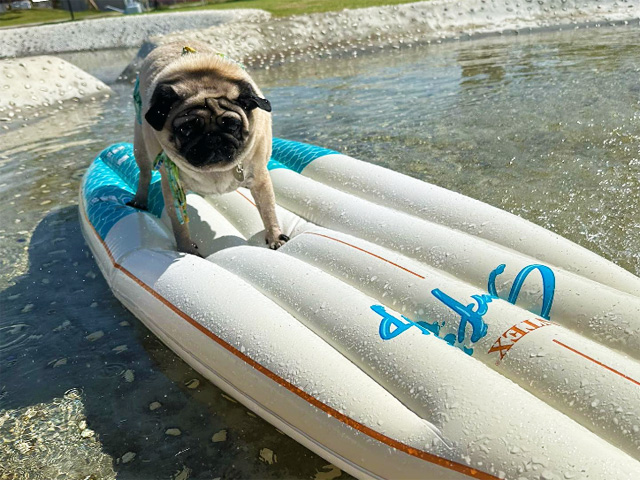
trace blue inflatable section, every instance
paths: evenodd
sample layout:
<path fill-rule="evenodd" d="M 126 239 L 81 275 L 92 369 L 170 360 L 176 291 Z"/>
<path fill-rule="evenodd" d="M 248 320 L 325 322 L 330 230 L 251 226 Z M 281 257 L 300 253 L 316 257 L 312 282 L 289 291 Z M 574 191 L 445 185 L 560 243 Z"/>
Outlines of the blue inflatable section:
<path fill-rule="evenodd" d="M 139 210 L 126 205 L 133 197 L 137 188 L 139 172 L 133 153 L 133 145 L 128 143 L 120 143 L 111 146 L 101 152 L 91 165 L 84 177 L 83 194 L 90 223 L 94 226 L 100 237 L 104 239 L 112 227 L 122 218 Z M 160 183 L 160 172 L 153 172 L 149 195 L 149 212 L 159 217 L 164 206 Z"/>
<path fill-rule="evenodd" d="M 271 170 L 278 168 L 287 168 L 300 174 L 311 162 L 320 157 L 331 154 L 335 154 L 339 152 L 328 149 L 298 142 L 274 138 L 273 144 L 272 159 L 267 166 Z"/>
<path fill-rule="evenodd" d="M 114 225 L 124 217 L 139 210 L 125 204 L 133 198 L 137 188 L 139 173 L 133 151 L 133 145 L 129 143 L 118 143 L 107 148 L 99 154 L 89 168 L 84 178 L 83 191 L 89 220 L 103 240 Z M 274 138 L 272 158 L 268 165 L 269 170 L 285 168 L 301 173 L 306 166 L 316 159 L 326 155 L 338 153 L 332 150 L 303 143 Z M 159 172 L 153 171 L 149 193 L 148 208 L 150 213 L 159 217 L 164 207 Z"/>

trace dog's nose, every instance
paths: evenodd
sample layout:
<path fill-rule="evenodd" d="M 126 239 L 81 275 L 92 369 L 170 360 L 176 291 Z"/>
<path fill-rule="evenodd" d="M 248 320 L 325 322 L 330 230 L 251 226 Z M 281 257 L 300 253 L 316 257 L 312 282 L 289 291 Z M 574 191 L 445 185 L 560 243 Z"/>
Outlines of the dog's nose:
<path fill-rule="evenodd" d="M 215 134 L 211 132 L 210 132 L 206 134 L 205 139 L 205 144 L 209 149 L 213 149 L 213 148 L 218 146 L 221 142 L 221 140 L 220 136 Z"/>

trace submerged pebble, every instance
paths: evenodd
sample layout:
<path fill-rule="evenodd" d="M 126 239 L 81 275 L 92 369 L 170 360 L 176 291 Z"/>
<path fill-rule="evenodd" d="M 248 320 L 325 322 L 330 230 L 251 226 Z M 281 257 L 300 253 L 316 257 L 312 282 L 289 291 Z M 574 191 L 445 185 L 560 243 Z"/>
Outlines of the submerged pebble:
<path fill-rule="evenodd" d="M 59 367 L 67 364 L 67 358 L 63 358 L 58 360 L 53 364 L 53 368 Z"/>
<path fill-rule="evenodd" d="M 32 311 L 34 307 L 34 304 L 28 303 L 30 304 L 26 304 L 21 311 L 21 313 L 28 313 Z"/>
<path fill-rule="evenodd" d="M 100 330 L 86 336 L 85 338 L 89 341 L 92 342 L 97 340 L 103 337 L 104 336 L 104 332 L 101 330 Z"/>
<path fill-rule="evenodd" d="M 200 381 L 197 379 L 191 379 L 185 383 L 185 386 L 190 389 L 196 389 L 200 385 Z"/>
<path fill-rule="evenodd" d="M 127 463 L 131 462 L 136 456 L 136 453 L 132 452 L 126 452 L 121 458 L 121 462 L 126 464 Z"/>
<path fill-rule="evenodd" d="M 221 396 L 227 400 L 233 403 L 239 403 L 236 400 L 229 396 L 224 393 L 222 393 Z"/>
<path fill-rule="evenodd" d="M 173 478 L 175 480 L 187 480 L 190 476 L 192 470 L 187 467 L 183 467 L 182 471 L 177 472 Z"/>
<path fill-rule="evenodd" d="M 320 471 L 315 474 L 314 480 L 333 480 L 341 476 L 343 472 L 339 468 L 332 464 L 329 464 L 322 467 L 324 471 Z"/>
<path fill-rule="evenodd" d="M 275 453 L 273 451 L 268 448 L 262 448 L 260 451 L 260 457 L 259 455 L 260 460 L 261 460 L 270 465 L 271 465 L 277 462 L 277 457 Z"/>

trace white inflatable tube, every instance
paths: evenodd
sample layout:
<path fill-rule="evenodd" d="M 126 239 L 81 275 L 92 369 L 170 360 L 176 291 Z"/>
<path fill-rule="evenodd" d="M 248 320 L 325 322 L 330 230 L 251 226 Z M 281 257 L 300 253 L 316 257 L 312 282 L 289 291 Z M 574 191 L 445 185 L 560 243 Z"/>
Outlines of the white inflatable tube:
<path fill-rule="evenodd" d="M 556 323 L 537 318 L 526 311 L 501 300 L 493 300 L 484 319 L 489 328 L 497 334 L 483 338 L 473 345 L 473 357 L 515 382 L 549 404 L 636 456 L 640 446 L 640 437 L 637 433 L 637 420 L 640 416 L 640 404 L 636 401 L 639 384 L 628 379 L 640 377 L 640 364 L 630 361 L 623 355 L 592 341 Z M 376 246 L 342 234 L 332 233 L 321 228 L 296 237 L 297 241 L 283 247 L 285 252 L 320 268 L 394 309 L 399 313 L 413 319 L 437 319 L 437 322 L 422 322 L 430 331 L 437 330 L 440 337 L 453 336 L 452 343 L 459 345 L 456 338 L 459 331 L 451 327 L 459 325 L 459 315 L 448 306 L 434 298 L 432 291 L 437 289 L 456 299 L 469 299 L 478 294 L 477 289 L 461 281 L 444 276 L 437 271 Z M 619 410 L 622 404 L 629 408 L 623 416 Z M 618 374 L 603 370 L 604 363 Z"/>
<path fill-rule="evenodd" d="M 499 300 L 494 300 L 484 320 L 496 334 L 482 338 L 473 349 L 475 358 L 480 360 L 604 437 L 610 439 L 636 456 L 640 445 L 637 422 L 640 417 L 640 404 L 637 400 L 639 383 L 632 380 L 640 377 L 640 365 L 617 352 L 585 338 L 576 332 L 534 316 L 529 312 Z M 432 291 L 438 289 L 454 298 L 469 299 L 481 292 L 473 286 L 389 250 L 351 236 L 311 227 L 280 250 L 326 271 L 393 308 L 417 322 L 422 321 L 437 329 L 440 337 L 456 336 L 460 321 L 456 312 L 433 296 Z M 566 275 L 578 282 L 582 293 L 592 292 L 597 305 L 587 299 L 582 303 L 579 295 L 563 294 L 563 290 L 556 287 L 556 307 L 563 304 L 568 322 L 586 317 L 591 312 L 601 313 L 603 300 L 608 301 L 606 308 L 615 313 L 615 318 L 633 322 L 640 307 L 640 299 L 571 274 Z M 252 223 L 257 232 L 261 230 L 260 220 L 252 204 L 246 201 L 248 191 L 210 200 L 217 205 L 232 204 L 244 227 Z M 619 410 L 622 404 L 632 408 L 623 416 Z M 511 349 L 517 342 L 519 354 L 511 355 Z M 587 321 L 580 329 L 588 334 Z M 562 279 L 562 271 L 556 271 L 556 278 Z M 437 326 L 427 319 L 439 319 Z M 247 229 L 244 234 L 253 235 L 253 230 Z M 508 353 L 510 361 L 502 362 Z M 571 315 L 571 304 L 576 312 Z M 298 266 L 290 271 L 299 272 Z M 456 340 L 451 343 L 461 346 Z"/>
<path fill-rule="evenodd" d="M 411 177 L 334 152 L 317 158 L 305 168 L 304 175 L 319 182 L 383 206 L 412 215 L 430 222 L 434 222 L 504 246 L 546 263 L 600 282 L 626 292 L 636 295 L 640 294 L 640 280 L 627 271 L 554 233 L 512 214 L 476 200 L 432 184 L 427 184 Z"/>
<path fill-rule="evenodd" d="M 506 247 L 491 239 L 436 222 L 433 217 L 409 214 L 393 202 L 360 197 L 318 180 L 303 177 L 316 163 L 336 153 L 278 139 L 271 165 L 280 221 L 291 240 L 276 253 L 262 247 L 265 235 L 251 196 L 245 190 L 207 200 L 189 194 L 190 229 L 206 259 L 177 253 L 155 177 L 151 186 L 149 213 L 124 206 L 136 186 L 137 174 L 130 144 L 118 144 L 102 152 L 87 172 L 80 197 L 80 216 L 85 237 L 113 293 L 155 334 L 202 375 L 302 444 L 358 478 L 499 479 L 636 479 L 640 468 L 640 365 L 637 360 L 639 298 L 632 294 L 638 279 L 600 258 L 588 274 L 542 261 L 512 242 Z M 554 249 L 554 234 L 540 234 L 540 242 Z M 576 246 L 560 239 L 569 256 Z M 535 237 L 540 229 L 535 227 L 523 233 Z M 614 287 L 631 279 L 624 292 Z M 397 176 L 388 174 L 390 192 Z M 469 219 L 477 214 L 469 207 Z"/>
<path fill-rule="evenodd" d="M 506 264 L 504 272 L 498 275 L 496 288 L 500 297 L 508 298 L 516 276 L 529 266 L 540 262 L 536 259 L 486 240 L 377 205 L 308 179 L 287 169 L 275 169 L 272 174 L 279 204 L 317 224 L 350 234 L 393 250 L 450 274 L 484 290 L 492 273 L 499 265 Z M 583 334 L 640 358 L 640 297 L 623 292 L 561 269 L 554 268 L 555 283 L 554 306 L 554 319 Z M 518 298 L 518 305 L 537 313 L 541 312 L 544 286 L 540 276 L 530 275 Z M 622 269 L 607 262 L 607 272 L 612 273 Z M 640 279 L 623 270 L 621 282 L 628 276 L 632 276 L 634 282 L 639 283 Z M 253 225 L 260 231 L 259 220 L 256 216 Z M 240 199 L 236 199 L 236 210 L 242 203 Z M 219 206 L 223 200 L 212 199 Z"/>

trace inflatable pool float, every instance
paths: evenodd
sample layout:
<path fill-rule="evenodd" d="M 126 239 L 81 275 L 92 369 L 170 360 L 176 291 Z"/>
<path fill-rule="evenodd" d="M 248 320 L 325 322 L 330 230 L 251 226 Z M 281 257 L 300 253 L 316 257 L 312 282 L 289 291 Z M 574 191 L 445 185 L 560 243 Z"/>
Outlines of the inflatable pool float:
<path fill-rule="evenodd" d="M 157 171 L 151 187 L 148 213 L 124 205 L 134 196 L 138 173 L 130 143 L 110 146 L 97 157 L 85 174 L 80 195 L 80 214 L 84 235 L 108 284 L 122 303 L 171 349 L 205 377 L 291 437 L 350 474 L 360 478 L 487 479 L 639 479 L 640 471 L 640 278 L 553 233 L 506 212 L 461 195 L 327 149 L 276 138 L 270 167 L 283 231 L 292 239 L 276 252 L 264 247 L 263 226 L 248 190 L 210 198 L 188 194 L 190 229 L 205 259 L 177 252 L 164 208 Z"/>

